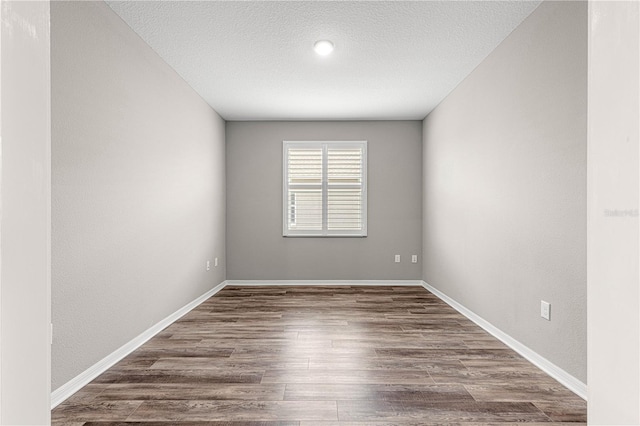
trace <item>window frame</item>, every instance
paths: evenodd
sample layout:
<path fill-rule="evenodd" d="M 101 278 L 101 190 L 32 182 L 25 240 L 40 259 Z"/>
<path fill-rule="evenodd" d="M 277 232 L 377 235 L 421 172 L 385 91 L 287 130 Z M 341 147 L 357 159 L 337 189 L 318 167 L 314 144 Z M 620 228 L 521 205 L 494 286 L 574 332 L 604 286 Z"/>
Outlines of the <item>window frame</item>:
<path fill-rule="evenodd" d="M 362 238 L 367 237 L 367 165 L 368 161 L 367 150 L 367 140 L 361 140 L 299 141 L 283 140 L 283 178 L 282 203 L 283 237 L 319 237 Z M 288 194 L 289 190 L 288 173 L 288 148 L 322 149 L 322 181 L 321 185 L 322 195 L 322 230 L 288 230 Z M 328 167 L 327 154 L 330 148 L 347 149 L 362 149 L 361 202 L 361 230 L 346 230 L 332 231 L 327 229 L 327 209 L 328 203 L 327 198 L 329 187 L 336 187 L 327 183 L 327 171 Z"/>

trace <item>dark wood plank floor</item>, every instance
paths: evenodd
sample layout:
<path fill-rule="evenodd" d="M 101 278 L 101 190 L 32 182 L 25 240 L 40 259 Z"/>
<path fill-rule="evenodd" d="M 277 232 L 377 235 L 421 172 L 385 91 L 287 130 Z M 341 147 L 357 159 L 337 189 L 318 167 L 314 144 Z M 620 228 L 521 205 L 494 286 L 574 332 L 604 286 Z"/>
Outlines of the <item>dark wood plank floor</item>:
<path fill-rule="evenodd" d="M 520 422 L 535 424 L 577 424 L 587 422 L 585 402 L 421 287 L 340 287 L 227 287 L 114 366 L 52 412 L 53 425 L 123 425 L 128 424 L 163 425 L 371 425 L 500 424 Z"/>

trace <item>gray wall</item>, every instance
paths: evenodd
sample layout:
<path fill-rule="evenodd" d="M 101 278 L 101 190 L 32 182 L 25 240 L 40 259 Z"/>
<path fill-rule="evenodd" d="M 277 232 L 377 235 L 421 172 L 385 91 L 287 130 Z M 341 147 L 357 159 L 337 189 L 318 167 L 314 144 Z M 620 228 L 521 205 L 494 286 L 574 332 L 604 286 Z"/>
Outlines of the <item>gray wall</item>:
<path fill-rule="evenodd" d="M 373 279 L 420 279 L 422 263 L 410 264 L 410 255 L 417 254 L 421 259 L 421 137 L 422 123 L 418 121 L 389 121 L 385 122 L 227 122 L 227 263 L 228 279 L 339 279 L 350 280 Z M 368 140 L 368 238 L 282 238 L 282 140 Z M 394 254 L 401 254 L 401 264 L 394 263 Z"/>
<path fill-rule="evenodd" d="M 52 310 L 55 333 L 52 356 L 53 389 L 57 388 L 148 328 L 207 291 L 225 279 L 225 180 L 224 121 L 103 2 L 51 2 L 52 130 Z M 217 256 L 221 266 L 206 272 L 205 264 Z"/>
<path fill-rule="evenodd" d="M 424 222 L 424 280 L 582 381 L 586 382 L 586 202 L 587 8 L 585 2 L 546 2 L 542 4 L 424 120 L 423 202 Z M 551 302 L 551 322 L 540 318 L 540 299 Z"/>
<path fill-rule="evenodd" d="M 50 307 L 50 235 L 51 227 L 49 210 L 51 189 L 50 174 L 50 63 L 49 2 L 3 1 L 0 5 L 0 72 L 1 76 L 0 91 L 1 196 L 0 203 L 1 252 L 0 281 L 0 425 L 44 425 L 50 422 L 50 350 L 49 339 Z"/>
<path fill-rule="evenodd" d="M 639 222 L 638 214 L 639 202 L 640 82 L 640 3 L 633 1 L 621 2 L 590 2 L 589 63 L 588 227 L 589 238 L 588 245 L 588 343 L 589 423 L 595 425 L 640 425 L 640 314 Z"/>

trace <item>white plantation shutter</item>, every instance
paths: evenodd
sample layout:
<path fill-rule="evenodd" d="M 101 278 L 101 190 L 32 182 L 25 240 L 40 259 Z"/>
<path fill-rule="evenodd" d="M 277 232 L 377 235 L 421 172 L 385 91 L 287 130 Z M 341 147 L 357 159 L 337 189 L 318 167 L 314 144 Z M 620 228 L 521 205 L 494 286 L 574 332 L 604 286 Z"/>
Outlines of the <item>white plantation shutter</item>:
<path fill-rule="evenodd" d="M 284 161 L 284 178 L 283 207 L 284 213 L 283 236 L 366 236 L 366 141 L 348 142 L 291 142 L 285 141 L 283 145 Z"/>
<path fill-rule="evenodd" d="M 327 230 L 332 231 L 358 231 L 362 229 L 362 200 L 363 162 L 362 148 L 340 148 L 328 147 L 327 162 Z"/>
<path fill-rule="evenodd" d="M 287 164 L 288 172 L 288 189 L 286 199 L 289 230 L 295 231 L 299 230 L 322 231 L 322 198 L 323 150 L 316 148 L 289 148 Z"/>

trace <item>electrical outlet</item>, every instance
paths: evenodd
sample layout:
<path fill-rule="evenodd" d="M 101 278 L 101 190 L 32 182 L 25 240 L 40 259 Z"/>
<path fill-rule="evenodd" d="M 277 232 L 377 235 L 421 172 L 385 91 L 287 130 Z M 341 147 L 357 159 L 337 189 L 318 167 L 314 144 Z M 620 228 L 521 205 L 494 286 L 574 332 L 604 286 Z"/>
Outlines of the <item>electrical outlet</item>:
<path fill-rule="evenodd" d="M 395 263 L 400 263 L 400 255 L 398 254 L 396 255 L 395 256 Z"/>
<path fill-rule="evenodd" d="M 550 303 L 547 302 L 542 300 L 541 303 L 541 314 L 540 312 L 541 317 L 549 321 L 550 321 Z"/>
<path fill-rule="evenodd" d="M 218 260 L 217 256 L 214 260 L 214 266 L 217 267 L 219 263 Z"/>
<path fill-rule="evenodd" d="M 209 271 L 210 269 L 210 261 L 207 261 L 206 264 L 206 270 Z"/>
<path fill-rule="evenodd" d="M 417 255 L 412 255 L 411 261 L 412 263 L 416 263 L 418 262 L 418 258 Z"/>

